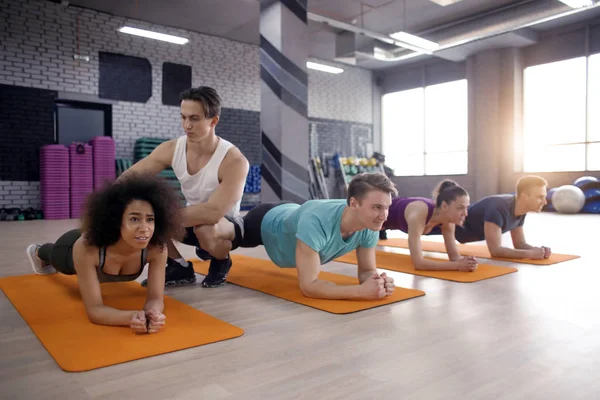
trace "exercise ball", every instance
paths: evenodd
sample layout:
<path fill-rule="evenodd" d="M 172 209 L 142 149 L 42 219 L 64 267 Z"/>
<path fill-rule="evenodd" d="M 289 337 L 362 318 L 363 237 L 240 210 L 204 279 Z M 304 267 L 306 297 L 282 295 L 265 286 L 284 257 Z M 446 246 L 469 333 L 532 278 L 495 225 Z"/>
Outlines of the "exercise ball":
<path fill-rule="evenodd" d="M 592 176 L 584 176 L 575 180 L 574 185 L 580 188 L 585 185 L 592 182 L 598 182 L 598 179 Z"/>
<path fill-rule="evenodd" d="M 548 203 L 551 203 L 552 199 L 552 197 L 557 188 L 552 188 L 548 190 L 547 189 L 547 194 L 546 199 Z"/>
<path fill-rule="evenodd" d="M 585 196 L 583 192 L 579 187 L 572 185 L 564 185 L 556 189 L 552 196 L 552 206 L 560 213 L 579 213 L 585 204 Z"/>
<path fill-rule="evenodd" d="M 546 198 L 547 204 L 541 209 L 544 211 L 552 212 L 556 211 L 552 204 L 552 196 L 553 194 L 556 190 L 556 188 L 550 188 L 552 189 L 548 189 L 547 192 Z"/>
<path fill-rule="evenodd" d="M 584 206 L 581 211 L 585 213 L 587 213 L 600 214 L 600 201 L 594 201 L 590 202 L 586 202 Z"/>
<path fill-rule="evenodd" d="M 586 199 L 586 201 L 598 198 L 599 200 L 600 198 L 600 185 L 599 183 L 598 187 L 592 187 L 587 189 L 583 189 L 584 194 Z"/>

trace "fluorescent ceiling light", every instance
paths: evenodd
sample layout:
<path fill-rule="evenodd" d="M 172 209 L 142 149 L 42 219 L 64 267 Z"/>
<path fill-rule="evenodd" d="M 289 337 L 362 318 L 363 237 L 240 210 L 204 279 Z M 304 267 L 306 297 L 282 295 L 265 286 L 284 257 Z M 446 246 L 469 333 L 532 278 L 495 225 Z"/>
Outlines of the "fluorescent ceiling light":
<path fill-rule="evenodd" d="M 121 28 L 117 31 L 124 33 L 130 34 L 143 37 L 159 40 L 168 42 L 182 45 L 187 43 L 188 39 L 180 37 L 140 29 L 126 26 Z"/>
<path fill-rule="evenodd" d="M 338 74 L 343 72 L 343 69 L 326 65 L 310 62 L 306 62 L 306 67 L 310 69 L 317 70 L 330 73 Z"/>
<path fill-rule="evenodd" d="M 593 5 L 593 1 L 591 0 L 558 0 L 565 4 L 573 8 L 582 8 L 584 7 Z"/>
<path fill-rule="evenodd" d="M 429 0 L 432 2 L 441 6 L 446 6 L 454 4 L 459 2 L 463 0 Z"/>
<path fill-rule="evenodd" d="M 439 44 L 419 37 L 405 32 L 398 32 L 388 35 L 397 40 L 428 51 L 432 51 L 436 50 L 439 46 Z"/>
<path fill-rule="evenodd" d="M 413 52 L 409 53 L 399 56 L 395 57 L 391 55 L 391 53 L 379 47 L 374 47 L 373 57 L 377 60 L 389 62 L 393 62 L 405 60 L 416 57 L 425 53 L 422 52 Z"/>

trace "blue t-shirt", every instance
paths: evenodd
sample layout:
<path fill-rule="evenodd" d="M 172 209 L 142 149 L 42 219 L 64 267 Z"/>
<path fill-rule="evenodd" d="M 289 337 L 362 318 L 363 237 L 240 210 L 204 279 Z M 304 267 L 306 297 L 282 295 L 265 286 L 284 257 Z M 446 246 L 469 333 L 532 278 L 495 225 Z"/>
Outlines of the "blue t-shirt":
<path fill-rule="evenodd" d="M 526 215 L 514 216 L 515 202 L 515 196 L 508 194 L 501 194 L 486 197 L 477 202 L 473 203 L 468 209 L 468 213 L 463 227 L 456 226 L 455 237 L 459 242 L 464 243 L 485 240 L 484 229 L 485 222 L 490 222 L 495 224 L 501 228 L 502 234 L 523 225 L 525 220 Z"/>
<path fill-rule="evenodd" d="M 359 247 L 369 248 L 377 246 L 379 238 L 379 232 L 366 229 L 356 232 L 346 239 L 342 239 L 340 226 L 343 211 L 346 206 L 346 199 L 333 199 L 331 200 L 310 200 L 301 205 L 288 203 L 277 206 L 266 213 L 261 224 L 261 235 L 264 246 L 271 260 L 280 267 L 296 267 L 295 254 L 298 239 L 303 242 L 319 254 L 321 265 L 326 263 Z"/>

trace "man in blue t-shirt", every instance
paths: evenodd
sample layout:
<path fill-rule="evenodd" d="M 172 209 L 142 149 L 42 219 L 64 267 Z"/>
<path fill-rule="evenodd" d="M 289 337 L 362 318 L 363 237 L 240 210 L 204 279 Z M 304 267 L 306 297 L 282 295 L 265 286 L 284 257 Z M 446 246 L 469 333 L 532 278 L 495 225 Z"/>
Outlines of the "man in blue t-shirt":
<path fill-rule="evenodd" d="M 543 246 L 537 248 L 526 243 L 523 227 L 527 212 L 540 212 L 546 203 L 547 183 L 543 178 L 536 176 L 526 176 L 519 179 L 516 186 L 516 195 L 504 194 L 488 196 L 472 204 L 468 210 L 468 214 L 462 227 L 456 225 L 455 236 L 460 243 L 465 243 L 485 240 L 491 255 L 498 258 L 533 259 L 542 259 L 550 257 L 551 252 L 550 248 Z M 502 247 L 501 242 L 501 235 L 510 231 L 514 248 Z"/>
<path fill-rule="evenodd" d="M 357 174 L 349 184 L 347 199 L 317 200 L 310 200 L 301 205 L 287 202 L 279 203 L 263 203 L 253 208 L 244 218 L 244 234 L 239 247 L 256 247 L 263 244 L 270 259 L 281 268 L 297 268 L 300 289 L 306 297 L 329 299 L 377 299 L 390 295 L 394 289 L 393 279 L 384 273 L 378 274 L 376 266 L 375 246 L 378 242 L 380 229 L 387 217 L 392 195 L 398 194 L 393 184 L 385 175 L 378 173 Z M 358 285 L 339 285 L 318 279 L 319 273 L 322 265 L 355 249 L 358 261 Z M 233 225 L 229 224 L 228 229 L 223 229 L 223 240 L 237 240 Z"/>

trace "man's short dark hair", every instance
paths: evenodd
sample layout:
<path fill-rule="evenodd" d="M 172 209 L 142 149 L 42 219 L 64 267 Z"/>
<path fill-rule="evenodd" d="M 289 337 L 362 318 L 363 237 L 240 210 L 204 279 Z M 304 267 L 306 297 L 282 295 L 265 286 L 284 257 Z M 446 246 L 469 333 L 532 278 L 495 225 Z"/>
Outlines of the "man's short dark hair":
<path fill-rule="evenodd" d="M 221 99 L 215 89 L 207 86 L 200 86 L 200 87 L 188 89 L 181 93 L 180 98 L 181 101 L 188 100 L 196 101 L 202 104 L 205 118 L 209 119 L 215 117 L 215 116 L 220 117 L 221 111 Z"/>
<path fill-rule="evenodd" d="M 393 182 L 385 175 L 378 172 L 372 173 L 361 173 L 354 176 L 349 185 L 347 192 L 347 204 L 350 205 L 350 199 L 353 197 L 360 202 L 366 196 L 368 192 L 377 190 L 385 193 L 389 193 L 392 197 L 397 196 L 398 192 Z"/>

